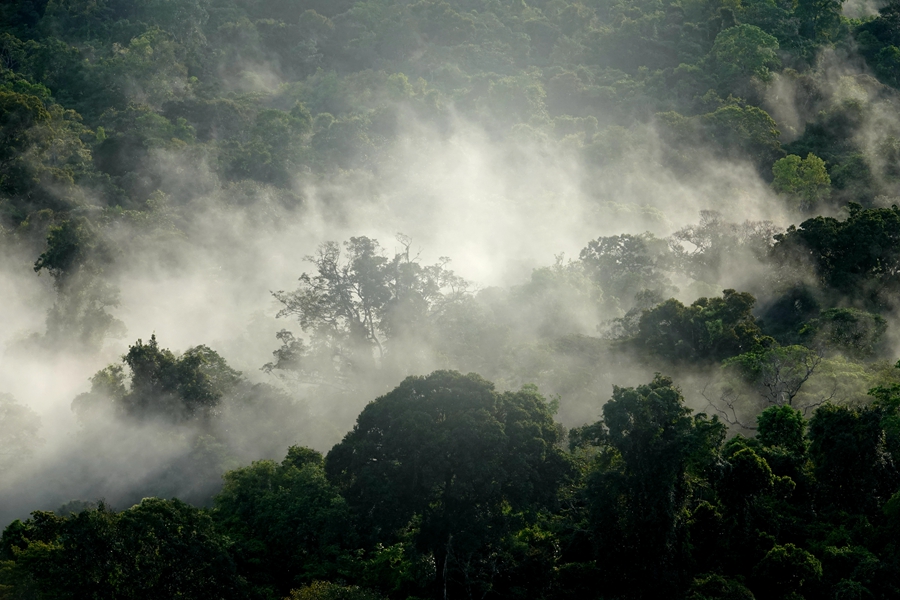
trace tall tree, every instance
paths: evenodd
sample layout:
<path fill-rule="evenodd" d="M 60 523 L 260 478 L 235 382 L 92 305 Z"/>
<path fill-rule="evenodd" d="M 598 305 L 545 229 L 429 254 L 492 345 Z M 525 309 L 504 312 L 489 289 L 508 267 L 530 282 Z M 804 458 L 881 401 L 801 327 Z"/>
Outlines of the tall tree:
<path fill-rule="evenodd" d="M 560 437 L 547 403 L 534 389 L 526 388 L 518 392 L 496 393 L 492 384 L 475 375 L 440 370 L 426 377 L 408 377 L 394 390 L 371 403 L 362 411 L 353 430 L 326 455 L 326 472 L 352 506 L 361 530 L 369 533 L 373 542 L 393 543 L 401 529 L 410 528 L 419 551 L 433 557 L 435 568 L 434 593 L 446 598 L 449 591 L 465 589 L 466 585 L 485 585 L 484 575 L 477 566 L 487 558 L 516 514 L 527 513 L 552 502 L 566 468 L 566 459 L 557 445 Z"/>
<path fill-rule="evenodd" d="M 467 283 L 445 267 L 449 258 L 429 266 L 422 266 L 410 252 L 410 239 L 399 236 L 403 249 L 391 258 L 385 256 L 378 241 L 365 237 L 354 237 L 344 243 L 345 253 L 334 241 L 323 244 L 316 255 L 306 257 L 316 268 L 315 273 L 302 273 L 299 288 L 291 292 L 278 291 L 273 294 L 284 306 L 277 316 L 296 318 L 309 341 L 304 341 L 285 329 L 277 335 L 284 345 L 274 353 L 277 360 L 266 365 L 266 370 L 297 371 L 305 381 L 345 386 L 356 376 L 380 367 L 395 348 L 399 356 L 417 341 L 428 340 L 433 318 L 447 306 L 466 295 Z"/>
<path fill-rule="evenodd" d="M 224 487 L 215 500 L 214 518 L 235 543 L 234 552 L 239 565 L 250 581 L 282 597 L 292 589 L 319 579 L 325 579 L 341 575 L 339 563 L 350 559 L 345 552 L 352 535 L 347 504 L 325 478 L 323 456 L 312 449 L 293 446 L 279 465 L 267 459 L 226 473 Z"/>
<path fill-rule="evenodd" d="M 692 417 L 672 379 L 658 375 L 651 383 L 633 388 L 614 388 L 612 399 L 603 406 L 603 421 L 572 433 L 572 442 L 596 445 L 600 449 L 586 491 L 597 561 L 607 590 L 615 597 L 646 598 L 677 594 L 686 583 L 687 537 L 686 508 L 692 496 L 691 478 L 707 476 L 715 465 L 725 434 L 725 425 L 701 413 Z"/>

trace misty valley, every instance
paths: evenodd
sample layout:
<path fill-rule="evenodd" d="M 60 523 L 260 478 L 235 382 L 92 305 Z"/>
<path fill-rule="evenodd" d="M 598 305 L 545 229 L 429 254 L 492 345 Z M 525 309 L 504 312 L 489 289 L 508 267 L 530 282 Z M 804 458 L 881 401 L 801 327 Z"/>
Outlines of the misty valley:
<path fill-rule="evenodd" d="M 0 600 L 166 599 L 353 600 L 857 600 L 900 596 L 900 0 L 6 0 L 0 11 Z"/>

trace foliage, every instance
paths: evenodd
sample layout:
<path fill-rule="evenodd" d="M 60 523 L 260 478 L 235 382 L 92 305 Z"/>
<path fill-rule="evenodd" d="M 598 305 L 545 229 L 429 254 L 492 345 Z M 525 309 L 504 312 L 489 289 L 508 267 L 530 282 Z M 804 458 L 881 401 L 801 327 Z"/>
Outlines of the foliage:
<path fill-rule="evenodd" d="M 782 546 L 777 545 L 770 550 L 759 564 L 755 567 L 755 575 L 763 583 L 764 589 L 769 590 L 778 597 L 790 598 L 792 594 L 796 594 L 805 587 L 812 587 L 822 575 L 822 567 L 820 561 L 810 553 L 789 543 Z"/>
<path fill-rule="evenodd" d="M 589 427 L 598 434 L 594 441 L 601 449 L 586 490 L 598 561 L 605 566 L 607 584 L 614 593 L 620 594 L 629 589 L 638 598 L 653 590 L 673 592 L 681 588 L 681 564 L 686 558 L 684 510 L 691 495 L 691 477 L 703 473 L 715 460 L 714 456 L 724 439 L 724 426 L 715 419 L 707 420 L 703 414 L 692 418 L 672 380 L 658 375 L 650 384 L 632 388 L 615 388 L 612 399 L 603 407 L 603 421 Z"/>
<path fill-rule="evenodd" d="M 403 250 L 390 259 L 382 254 L 378 241 L 364 237 L 352 238 L 344 244 L 348 255 L 344 258 L 338 244 L 331 242 L 321 245 L 317 255 L 306 258 L 316 266 L 316 273 L 300 275 L 300 288 L 292 292 L 279 291 L 273 294 L 284 306 L 277 315 L 295 317 L 301 328 L 309 337 L 309 345 L 286 330 L 277 335 L 284 345 L 274 353 L 277 360 L 265 366 L 267 370 L 297 370 L 307 381 L 344 385 L 352 376 L 371 371 L 381 365 L 395 346 L 398 352 L 421 337 L 428 338 L 428 327 L 435 317 L 466 294 L 466 282 L 445 268 L 449 258 L 431 266 L 422 266 L 410 252 L 411 240 L 400 236 Z"/>
<path fill-rule="evenodd" d="M 140 419 L 161 419 L 177 422 L 195 419 L 204 421 L 216 414 L 222 397 L 233 390 L 240 379 L 240 373 L 230 368 L 221 356 L 206 346 L 197 346 L 178 356 L 169 350 L 160 348 L 154 333 L 146 345 L 139 339 L 121 359 L 128 368 L 130 385 L 126 388 L 123 369 L 117 365 L 111 365 L 93 376 L 91 391 L 76 398 L 72 406 L 77 412 L 88 414 L 94 410 L 97 403 L 110 403 L 119 413 Z"/>
<path fill-rule="evenodd" d="M 62 517 L 46 512 L 36 512 L 25 522 L 14 521 L 3 533 L 2 550 L 5 559 L 13 561 L 12 571 L 4 573 L 4 578 L 27 582 L 28 588 L 41 597 L 86 598 L 144 598 L 148 595 L 160 597 L 208 598 L 210 594 L 222 598 L 242 598 L 246 587 L 228 553 L 229 542 L 215 527 L 207 514 L 180 501 L 150 498 L 119 514 L 102 504 L 97 508 Z"/>
<path fill-rule="evenodd" d="M 357 586 L 344 586 L 328 582 L 317 581 L 301 588 L 292 590 L 287 600 L 380 600 L 381 596 L 373 592 L 361 588 Z"/>
<path fill-rule="evenodd" d="M 718 575 L 710 575 L 702 577 L 696 579 L 692 585 L 688 597 L 689 600 L 750 600 L 754 597 L 751 591 L 737 581 L 727 579 Z"/>
<path fill-rule="evenodd" d="M 772 185 L 777 192 L 785 194 L 795 204 L 802 210 L 810 210 L 829 195 L 831 183 L 824 161 L 810 152 L 805 159 L 793 154 L 787 156 L 775 162 L 772 167 L 774 178 Z"/>
<path fill-rule="evenodd" d="M 832 308 L 821 312 L 817 318 L 811 320 L 800 329 L 800 334 L 809 340 L 808 345 L 815 347 L 821 347 L 857 358 L 867 358 L 877 354 L 888 326 L 886 320 L 879 315 L 850 308 Z"/>
<path fill-rule="evenodd" d="M 769 407 L 760 414 L 757 419 L 758 428 L 757 438 L 762 445 L 770 447 L 780 447 L 794 454 L 801 454 L 805 451 L 806 443 L 804 435 L 806 424 L 801 412 L 787 405 Z"/>
<path fill-rule="evenodd" d="M 224 488 L 216 497 L 213 517 L 234 542 L 238 563 L 254 584 L 272 589 L 282 596 L 295 586 L 334 576 L 338 573 L 343 549 L 351 535 L 347 505 L 325 478 L 322 454 L 306 448 L 291 447 L 281 465 L 271 461 L 257 461 L 250 466 L 226 472 Z"/>
<path fill-rule="evenodd" d="M 868 407 L 853 408 L 844 406 L 826 405 L 816 411 L 809 423 L 810 454 L 814 462 L 816 478 L 820 485 L 822 506 L 851 511 L 868 511 L 892 486 L 892 469 L 883 450 L 883 441 L 881 435 L 881 416 L 876 409 Z"/>
<path fill-rule="evenodd" d="M 747 24 L 743 24 L 723 30 L 717 35 L 711 51 L 711 56 L 720 66 L 719 77 L 726 80 L 742 76 L 753 76 L 766 81 L 771 77 L 769 67 L 778 65 L 779 61 L 777 54 L 779 47 L 778 41 L 758 27 Z"/>
<path fill-rule="evenodd" d="M 568 457 L 559 447 L 560 437 L 546 401 L 532 388 L 500 393 L 479 376 L 442 371 L 409 379 L 365 408 L 352 431 L 327 456 L 294 445 L 281 463 L 263 460 L 228 472 L 211 515 L 180 502 L 150 498 L 119 514 L 104 504 L 70 503 L 55 513 L 35 512 L 30 520 L 10 523 L 0 541 L 0 589 L 8 597 L 144 597 L 149 591 L 162 597 L 248 597 L 335 598 L 436 597 L 466 594 L 519 598 L 523 592 L 566 597 L 591 593 L 633 598 L 667 595 L 689 598 L 791 597 L 817 589 L 837 594 L 882 593 L 892 585 L 893 536 L 896 532 L 896 390 L 887 386 L 872 391 L 878 402 L 872 407 L 821 406 L 807 424 L 801 413 L 785 404 L 761 412 L 756 440 L 736 437 L 725 443 L 726 425 L 690 410 L 672 380 L 659 374 L 646 386 L 615 388 L 599 422 L 570 431 Z M 95 386 L 119 394 L 124 390 L 120 369 L 109 368 L 95 376 Z"/>
<path fill-rule="evenodd" d="M 815 372 L 822 359 L 814 351 L 802 346 L 778 346 L 742 354 L 724 361 L 723 365 L 726 371 L 734 371 L 755 389 L 767 404 L 778 406 L 792 406 L 796 397 L 804 385 Z"/>
<path fill-rule="evenodd" d="M 900 19 L 900 7 L 897 2 L 888 2 L 878 10 L 878 16 L 859 25 L 857 31 L 857 39 L 861 42 L 863 55 L 879 77 L 888 84 L 898 88 L 900 81 L 897 76 L 896 65 L 898 58 L 898 48 L 900 40 L 897 35 L 897 24 Z"/>
<path fill-rule="evenodd" d="M 786 233 L 777 235 L 773 253 L 778 261 L 795 264 L 809 264 L 823 287 L 846 295 L 876 309 L 891 305 L 890 294 L 897 286 L 897 240 L 900 235 L 900 208 L 879 208 L 865 209 L 857 204 L 850 204 L 848 218 L 843 221 L 830 217 L 816 217 L 805 221 L 798 227 L 790 227 Z"/>
<path fill-rule="evenodd" d="M 546 402 L 533 388 L 498 394 L 490 383 L 477 376 L 438 371 L 427 377 L 408 377 L 395 390 L 369 404 L 359 416 L 356 426 L 326 457 L 326 472 L 350 504 L 361 527 L 373 541 L 393 542 L 401 529 L 412 526 L 417 549 L 434 557 L 436 589 L 453 589 L 484 577 L 477 566 L 508 527 L 515 521 L 515 516 L 551 501 L 565 473 L 565 459 L 556 444 L 559 438 Z"/>
<path fill-rule="evenodd" d="M 665 242 L 648 233 L 637 236 L 625 234 L 616 236 L 602 237 L 592 241 L 582 250 L 579 257 L 587 272 L 597 283 L 603 292 L 617 299 L 627 306 L 638 293 L 648 289 L 667 294 L 671 286 L 665 274 L 670 259 L 669 250 Z"/>
<path fill-rule="evenodd" d="M 34 265 L 34 271 L 38 273 L 46 271 L 53 277 L 58 299 L 48 314 L 47 323 L 46 342 L 52 346 L 73 346 L 92 351 L 97 351 L 108 337 L 120 337 L 124 332 L 124 324 L 112 315 L 109 310 L 119 305 L 119 289 L 105 278 L 105 268 L 111 262 L 108 249 L 97 230 L 88 219 L 82 217 L 64 220 L 49 227 L 47 237 L 47 248 L 38 258 Z"/>
<path fill-rule="evenodd" d="M 698 223 L 684 226 L 673 234 L 668 240 L 677 270 L 698 282 L 713 284 L 717 283 L 727 271 L 735 265 L 750 260 L 764 260 L 774 242 L 773 236 L 779 229 L 770 221 L 746 221 L 742 223 L 730 223 L 721 212 L 703 209 Z"/>
<path fill-rule="evenodd" d="M 751 311 L 756 299 L 749 294 L 725 289 L 722 297 L 701 298 L 687 307 L 675 299 L 671 299 L 643 313 L 640 318 L 639 329 L 634 341 L 641 350 L 673 362 L 688 362 L 719 361 L 756 348 L 762 343 L 761 331 Z"/>

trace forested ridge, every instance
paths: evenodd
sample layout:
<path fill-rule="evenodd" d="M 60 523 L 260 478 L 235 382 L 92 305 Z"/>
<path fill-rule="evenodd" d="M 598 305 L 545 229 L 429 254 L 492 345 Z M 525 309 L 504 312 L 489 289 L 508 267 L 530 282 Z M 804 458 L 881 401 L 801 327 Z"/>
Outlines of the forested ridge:
<path fill-rule="evenodd" d="M 0 599 L 223 598 L 365 600 L 435 598 L 856 600 L 900 597 L 900 2 L 813 0 L 8 0 L 0 5 L 0 522 Z"/>

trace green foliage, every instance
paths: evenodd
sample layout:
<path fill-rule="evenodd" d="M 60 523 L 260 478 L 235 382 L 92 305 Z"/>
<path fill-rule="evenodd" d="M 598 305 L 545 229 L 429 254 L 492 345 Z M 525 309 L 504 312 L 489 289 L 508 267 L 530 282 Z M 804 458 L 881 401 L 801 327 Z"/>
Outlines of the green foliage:
<path fill-rule="evenodd" d="M 672 593 L 683 587 L 681 566 L 686 557 L 686 507 L 691 497 L 691 476 L 699 476 L 713 465 L 725 434 L 725 427 L 715 419 L 709 421 L 704 414 L 691 417 L 671 379 L 658 375 L 651 383 L 635 388 L 615 388 L 612 399 L 603 406 L 603 420 L 577 436 L 592 438 L 601 450 L 589 479 L 586 491 L 598 562 L 606 567 L 606 584 L 613 594 L 628 593 L 640 597 L 648 593 Z"/>
<path fill-rule="evenodd" d="M 700 122 L 707 137 L 725 152 L 734 155 L 741 151 L 759 164 L 766 164 L 782 156 L 783 152 L 779 139 L 780 133 L 774 120 L 763 110 L 754 106 L 741 106 L 737 104 L 729 104 L 700 117 Z"/>
<path fill-rule="evenodd" d="M 58 286 L 63 286 L 69 280 L 75 277 L 86 265 L 98 247 L 96 230 L 86 218 L 75 218 L 50 227 L 47 239 L 47 250 L 41 254 L 35 263 L 34 268 L 35 273 L 45 270 L 53 276 Z"/>
<path fill-rule="evenodd" d="M 755 26 L 746 24 L 743 24 L 718 32 L 710 54 L 719 66 L 718 76 L 725 81 L 740 77 L 754 76 L 766 82 L 771 77 L 769 67 L 778 66 L 780 62 L 777 53 L 779 46 L 777 39 Z"/>
<path fill-rule="evenodd" d="M 564 264 L 560 255 L 553 266 L 533 270 L 529 281 L 510 290 L 509 305 L 512 323 L 533 323 L 539 336 L 549 338 L 595 330 L 604 298 L 603 291 L 594 279 L 588 276 L 584 264 L 574 261 Z"/>
<path fill-rule="evenodd" d="M 774 242 L 772 237 L 778 228 L 770 221 L 746 221 L 742 223 L 729 222 L 721 212 L 703 209 L 698 223 L 685 226 L 673 233 L 669 240 L 669 246 L 674 256 L 674 264 L 677 270 L 698 282 L 715 285 L 732 266 L 748 260 L 764 260 Z"/>
<path fill-rule="evenodd" d="M 763 446 L 782 448 L 793 454 L 800 455 L 805 451 L 806 446 L 805 435 L 806 422 L 801 412 L 786 405 L 769 407 L 757 416 L 757 438 Z"/>
<path fill-rule="evenodd" d="M 147 345 L 139 339 L 122 359 L 131 371 L 131 389 L 121 400 L 122 405 L 127 413 L 142 417 L 164 417 L 176 420 L 207 417 L 215 411 L 223 394 L 232 388 L 241 374 L 232 370 L 217 353 L 204 346 L 193 347 L 178 358 L 169 350 L 159 348 L 154 334 Z"/>
<path fill-rule="evenodd" d="M 87 218 L 72 218 L 50 226 L 47 237 L 47 247 L 34 264 L 34 272 L 48 271 L 53 277 L 58 299 L 48 314 L 46 341 L 50 346 L 73 347 L 96 351 L 107 337 L 119 337 L 124 331 L 124 325 L 108 311 L 119 304 L 119 290 L 104 278 L 104 271 L 110 260 L 108 249 L 102 241 L 97 230 Z"/>
<path fill-rule="evenodd" d="M 775 162 L 772 168 L 774 179 L 772 183 L 773 189 L 788 196 L 793 204 L 797 205 L 802 210 L 810 210 L 830 194 L 831 180 L 826 169 L 824 161 L 810 152 L 804 160 L 798 156 L 791 154 Z"/>
<path fill-rule="evenodd" d="M 292 588 L 307 583 L 315 587 L 313 581 L 338 575 L 341 561 L 346 559 L 342 550 L 352 533 L 347 505 L 325 478 L 322 454 L 306 448 L 291 447 L 281 465 L 270 461 L 258 461 L 249 466 L 227 472 L 224 476 L 225 484 L 215 500 L 214 518 L 234 542 L 238 563 L 251 582 L 283 596 Z"/>
<path fill-rule="evenodd" d="M 81 139 L 89 132 L 80 122 L 80 116 L 70 110 L 66 110 L 46 97 L 47 89 L 14 80 L 10 84 L 0 80 L 0 195 L 8 200 L 8 206 L 1 205 L 0 222 L 22 223 L 33 211 L 49 208 L 55 210 L 68 209 L 85 203 L 84 192 L 75 187 L 76 182 L 83 180 L 91 160 L 90 148 Z"/>
<path fill-rule="evenodd" d="M 653 290 L 659 293 L 667 293 L 671 288 L 665 273 L 671 260 L 670 251 L 665 241 L 657 238 L 648 232 L 637 236 L 626 234 L 599 238 L 590 242 L 580 253 L 579 257 L 588 275 L 596 281 L 602 291 L 627 306 L 637 294 L 645 290 Z"/>
<path fill-rule="evenodd" d="M 301 588 L 292 590 L 287 600 L 379 600 L 383 597 L 376 593 L 356 586 L 344 586 L 329 582 L 317 581 Z"/>
<path fill-rule="evenodd" d="M 723 366 L 726 372 L 734 372 L 747 383 L 769 404 L 780 406 L 792 406 L 798 394 L 819 366 L 821 358 L 816 352 L 803 346 L 795 345 L 785 347 L 779 346 L 764 348 L 738 355 L 724 361 Z"/>
<path fill-rule="evenodd" d="M 893 305 L 891 294 L 897 287 L 898 241 L 900 237 L 900 208 L 879 208 L 865 209 L 857 204 L 850 204 L 848 217 L 844 220 L 821 216 L 806 220 L 798 227 L 790 226 L 786 233 L 777 235 L 773 252 L 776 260 L 787 265 L 811 264 L 820 284 L 828 290 L 840 293 L 876 309 Z"/>
<path fill-rule="evenodd" d="M 782 546 L 778 544 L 771 549 L 754 569 L 754 575 L 759 581 L 758 587 L 776 598 L 791 598 L 806 588 L 812 588 L 822 576 L 822 566 L 819 560 L 809 552 L 789 543 Z"/>
<path fill-rule="evenodd" d="M 760 318 L 761 326 L 766 334 L 771 336 L 778 342 L 785 345 L 791 345 L 801 342 L 800 331 L 804 323 L 815 317 L 821 311 L 821 294 L 816 286 L 805 284 L 789 285 L 775 297 L 770 299 L 767 306 L 762 307 Z"/>
<path fill-rule="evenodd" d="M 5 530 L 1 541 L 4 557 L 11 562 L 11 569 L 4 573 L 4 579 L 25 583 L 26 589 L 42 598 L 111 598 L 133 599 L 151 597 L 207 598 L 211 595 L 223 599 L 245 597 L 246 585 L 236 571 L 234 562 L 228 553 L 229 540 L 216 531 L 209 515 L 180 501 L 149 498 L 124 512 L 116 513 L 104 505 L 63 518 L 50 513 L 35 512 L 25 523 L 15 522 Z"/>
<path fill-rule="evenodd" d="M 878 16 L 859 25 L 856 32 L 856 37 L 862 48 L 862 52 L 869 64 L 882 81 L 896 88 L 900 85 L 900 79 L 897 74 L 897 65 L 900 60 L 900 38 L 897 34 L 897 25 L 900 20 L 900 5 L 896 2 L 889 2 L 880 8 Z"/>
<path fill-rule="evenodd" d="M 823 506 L 850 511 L 868 511 L 878 504 L 885 493 L 890 471 L 883 448 L 881 417 L 878 410 L 868 407 L 856 408 L 827 404 L 817 409 L 809 423 L 809 453 L 815 465 L 815 474 Z"/>
<path fill-rule="evenodd" d="M 0 158 L 0 174 L 4 192 L 8 194 L 24 191 L 28 177 L 24 154 L 29 144 L 28 133 L 33 126 L 50 120 L 51 116 L 39 98 L 0 90 L 0 137 L 3 149 Z"/>
<path fill-rule="evenodd" d="M 754 597 L 751 591 L 739 582 L 727 579 L 719 575 L 712 574 L 698 578 L 693 582 L 687 598 L 689 600 L 752 600 Z"/>
<path fill-rule="evenodd" d="M 775 485 L 775 478 L 768 463 L 750 447 L 736 451 L 729 459 L 729 468 L 726 472 L 721 485 L 723 495 L 731 496 L 725 500 L 734 503 L 750 503 L 758 497 L 772 492 Z"/>
<path fill-rule="evenodd" d="M 309 337 L 309 345 L 286 330 L 277 335 L 284 345 L 274 353 L 277 360 L 265 366 L 266 370 L 295 370 L 309 382 L 345 385 L 354 375 L 372 372 L 390 358 L 392 347 L 401 351 L 411 338 L 429 338 L 429 329 L 438 315 L 466 295 L 467 283 L 445 267 L 449 259 L 424 267 L 410 253 L 410 239 L 400 236 L 405 249 L 391 258 L 384 255 L 378 242 L 365 237 L 355 237 L 344 243 L 346 258 L 337 243 L 329 242 L 321 246 L 316 256 L 306 257 L 316 268 L 316 273 L 300 275 L 300 288 L 291 292 L 278 291 L 273 294 L 284 306 L 277 315 L 297 318 L 301 328 Z"/>
<path fill-rule="evenodd" d="M 393 543 L 401 529 L 411 527 L 417 549 L 433 557 L 436 570 L 434 584 L 438 589 L 455 589 L 470 576 L 483 581 L 485 564 L 496 541 L 523 510 L 525 514 L 551 502 L 566 470 L 566 460 L 557 446 L 558 433 L 545 400 L 532 389 L 498 394 L 490 383 L 473 374 L 467 376 L 443 370 L 426 377 L 408 377 L 396 389 L 370 403 L 359 416 L 356 426 L 327 456 L 325 470 L 352 508 L 362 531 L 373 541 Z"/>
<path fill-rule="evenodd" d="M 121 365 L 111 365 L 93 376 L 91 392 L 80 395 L 73 403 L 73 409 L 85 418 L 91 414 L 99 414 L 106 405 L 121 414 L 140 419 L 160 419 L 176 422 L 195 420 L 207 421 L 219 412 L 222 397 L 232 392 L 240 381 L 240 373 L 231 369 L 220 355 L 206 346 L 196 346 L 177 356 L 169 350 L 160 348 L 154 334 L 146 345 L 139 339 L 121 359 L 129 371 L 129 386 L 125 387 L 125 378 Z"/>
<path fill-rule="evenodd" d="M 740 293 L 733 290 L 724 290 L 722 298 L 701 298 L 687 307 L 675 299 L 671 299 L 650 310 L 644 312 L 640 318 L 639 331 L 633 342 L 642 350 L 675 363 L 706 361 L 719 361 L 757 348 L 762 341 L 761 331 L 751 311 L 756 299 L 746 292 Z"/>
<path fill-rule="evenodd" d="M 888 207 L 900 181 L 900 133 L 891 118 L 898 86 L 900 11 L 892 0 L 873 16 L 850 22 L 836 0 L 742 1 L 11 0 L 0 5 L 0 231 L 13 269 L 22 249 L 53 279 L 56 302 L 47 315 L 47 334 L 30 340 L 57 351 L 98 352 L 108 338 L 123 333 L 114 315 L 116 261 L 145 249 L 132 242 L 160 230 L 193 243 L 200 214 L 216 214 L 221 201 L 255 222 L 275 222 L 306 201 L 305 193 L 331 218 L 355 207 L 335 200 L 347 181 L 374 197 L 407 168 L 408 154 L 436 152 L 461 132 L 484 132 L 486 143 L 509 151 L 502 159 L 514 165 L 522 156 L 555 157 L 572 166 L 600 216 L 664 229 L 683 218 L 676 207 L 633 206 L 608 181 L 664 180 L 673 190 L 703 188 L 726 215 L 754 194 L 735 165 L 749 162 L 793 208 L 836 215 L 836 203 L 852 199 L 847 218 L 815 217 L 779 236 L 771 250 L 776 224 L 729 221 L 709 211 L 665 240 L 650 234 L 605 235 L 588 243 L 577 261 L 535 269 L 523 285 L 473 292 L 447 268 L 447 260 L 423 266 L 401 238 L 402 251 L 387 255 L 373 238 L 354 237 L 344 244 L 325 243 L 296 289 L 274 294 L 303 334 L 280 331 L 281 346 L 265 369 L 296 376 L 332 413 L 355 411 L 366 395 L 361 380 L 385 391 L 408 374 L 453 364 L 497 378 L 499 390 L 533 381 L 559 397 L 548 403 L 530 386 L 498 393 L 486 380 L 449 371 L 413 378 L 367 406 L 352 430 L 324 461 L 318 452 L 293 446 L 283 462 L 259 461 L 227 473 L 212 517 L 177 501 L 150 500 L 117 515 L 106 506 L 13 522 L 0 545 L 0 598 L 279 597 L 338 599 L 464 597 L 617 598 L 896 597 L 900 418 L 894 376 L 881 364 L 897 292 L 898 209 Z M 151 338 L 91 378 L 91 391 L 72 402 L 82 428 L 79 436 L 102 441 L 100 423 L 150 429 L 156 421 L 158 444 L 191 448 L 142 484 L 153 493 L 173 487 L 161 480 L 188 479 L 209 489 L 238 454 L 243 461 L 280 452 L 308 429 L 332 430 L 321 414 L 305 429 L 302 405 L 266 386 L 253 386 L 204 345 L 176 355 Z M 747 422 L 759 425 L 754 441 L 735 438 L 723 449 L 724 425 L 703 415 L 690 415 L 673 381 L 615 389 L 600 422 L 570 432 L 570 455 L 559 449 L 564 430 L 551 419 L 573 423 L 596 409 L 611 377 L 628 376 L 634 354 L 684 368 L 722 363 L 732 397 L 747 401 Z M 29 468 L 24 458 L 37 442 L 35 415 L 0 395 L 0 468 Z M 830 67 L 859 51 L 878 81 Z M 592 336 L 603 309 L 621 309 L 602 339 Z M 734 282 L 760 281 L 749 292 L 702 298 Z M 829 397 L 861 406 L 822 406 L 808 422 L 795 407 L 806 411 Z M 536 189 L 534 203 L 557 199 Z M 667 297 L 700 298 L 688 306 Z"/>
<path fill-rule="evenodd" d="M 299 102 L 290 113 L 274 109 L 265 109 L 258 112 L 253 126 L 246 141 L 229 148 L 224 160 L 227 164 L 226 173 L 229 178 L 235 180 L 251 179 L 287 187 L 291 184 L 291 179 L 304 163 L 304 151 L 303 146 L 311 126 L 311 117 L 306 109 Z"/>
<path fill-rule="evenodd" d="M 819 346 L 860 359 L 870 358 L 877 353 L 881 346 L 887 327 L 887 322 L 880 315 L 849 308 L 833 308 L 821 312 L 817 318 L 810 321 L 799 332 L 809 340 L 808 344 L 814 347 Z"/>

